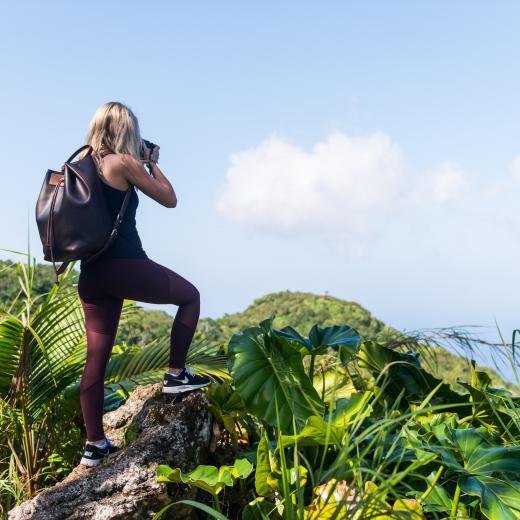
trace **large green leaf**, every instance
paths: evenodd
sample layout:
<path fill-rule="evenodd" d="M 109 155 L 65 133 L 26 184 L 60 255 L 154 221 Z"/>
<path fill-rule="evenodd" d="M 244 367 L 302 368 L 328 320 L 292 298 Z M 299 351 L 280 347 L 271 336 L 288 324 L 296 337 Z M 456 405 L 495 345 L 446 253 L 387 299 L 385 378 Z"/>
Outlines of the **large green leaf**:
<path fill-rule="evenodd" d="M 351 376 L 342 366 L 336 366 L 334 369 L 330 368 L 322 370 L 321 372 L 315 371 L 313 378 L 313 385 L 316 390 L 323 399 L 325 403 L 332 405 L 332 400 L 338 401 L 351 395 L 356 389 L 352 382 Z"/>
<path fill-rule="evenodd" d="M 476 496 L 481 499 L 481 511 L 489 520 L 518 520 L 520 517 L 520 481 L 515 481 L 507 482 L 496 478 L 484 476 L 478 477 L 466 477 L 461 479 L 459 483 L 462 491 L 470 495 Z"/>
<path fill-rule="evenodd" d="M 243 479 L 250 475 L 253 470 L 253 465 L 246 458 L 236 459 L 233 465 L 224 465 L 219 468 L 209 465 L 199 465 L 194 470 L 184 474 L 179 468 L 171 468 L 169 465 L 159 464 L 156 469 L 157 482 L 171 482 L 176 483 L 181 482 L 185 484 L 192 485 L 204 490 L 215 496 L 219 494 L 225 486 L 233 486 L 234 479 Z"/>
<path fill-rule="evenodd" d="M 445 404 L 449 405 L 460 404 L 460 407 L 449 406 L 448 411 L 457 412 L 464 418 L 471 412 L 468 396 L 460 394 L 452 390 L 450 386 L 421 368 L 419 361 L 419 354 L 411 351 L 404 353 L 398 352 L 374 341 L 364 341 L 361 346 L 358 355 L 359 365 L 370 370 L 375 377 L 381 376 L 379 380 L 379 386 L 385 385 L 385 394 L 391 401 L 395 400 L 404 388 L 405 397 L 402 401 L 401 408 L 407 409 L 410 403 L 420 404 L 426 396 L 436 388 L 435 396 L 429 401 L 433 405 Z"/>
<path fill-rule="evenodd" d="M 280 435 L 280 447 L 283 446 L 284 448 L 292 446 L 296 444 L 299 446 L 334 445 L 339 448 L 342 444 L 342 439 L 345 431 L 343 427 L 336 426 L 332 424 L 328 425 L 321 417 L 315 416 L 310 416 L 301 432 L 296 435 Z"/>
<path fill-rule="evenodd" d="M 520 446 L 510 447 L 506 447 L 496 446 L 492 444 L 490 439 L 483 429 L 468 428 L 452 430 L 452 438 L 456 446 L 462 455 L 464 462 L 465 469 L 469 474 L 488 475 L 495 473 L 516 475 L 520 475 Z"/>
<path fill-rule="evenodd" d="M 277 402 L 281 430 L 285 433 L 293 433 L 293 417 L 299 430 L 303 426 L 307 417 L 314 415 L 323 416 L 324 406 L 304 369 L 300 352 L 290 342 L 285 336 L 272 331 L 272 317 L 261 322 L 259 327 L 251 327 L 233 335 L 228 345 L 228 362 L 229 370 L 235 382 L 235 387 L 245 403 L 248 411 L 275 427 L 277 420 L 275 402 Z"/>
<path fill-rule="evenodd" d="M 443 425 L 438 425 L 432 429 L 439 444 L 425 444 L 424 448 L 438 453 L 446 466 L 450 469 L 457 478 L 461 490 L 469 495 L 480 497 L 481 501 L 481 511 L 488 518 L 494 520 L 520 519 L 520 488 L 516 480 L 520 474 L 520 446 L 509 447 L 497 445 L 494 438 L 482 427 L 478 428 L 460 428 L 456 429 Z"/>
<path fill-rule="evenodd" d="M 24 331 L 23 323 L 19 320 L 15 318 L 6 318 L 0 324 L 0 391 L 2 398 L 5 398 L 8 394 L 12 384 L 12 379 L 18 365 L 20 357 L 20 346 L 22 342 Z"/>
<path fill-rule="evenodd" d="M 309 339 L 312 345 L 312 349 L 319 353 L 324 352 L 328 346 L 334 350 L 339 351 L 342 362 L 347 362 L 356 351 L 361 341 L 361 336 L 355 329 L 347 325 L 322 327 L 316 324 L 311 329 L 309 333 Z"/>
<path fill-rule="evenodd" d="M 290 326 L 283 327 L 281 330 L 272 329 L 275 334 L 303 347 L 302 353 L 322 354 L 326 353 L 329 347 L 340 352 L 341 359 L 345 362 L 349 357 L 353 355 L 360 343 L 361 337 L 359 333 L 353 328 L 347 325 L 337 325 L 326 327 L 322 327 L 316 324 L 310 330 L 307 338 L 303 337 L 300 333 Z"/>

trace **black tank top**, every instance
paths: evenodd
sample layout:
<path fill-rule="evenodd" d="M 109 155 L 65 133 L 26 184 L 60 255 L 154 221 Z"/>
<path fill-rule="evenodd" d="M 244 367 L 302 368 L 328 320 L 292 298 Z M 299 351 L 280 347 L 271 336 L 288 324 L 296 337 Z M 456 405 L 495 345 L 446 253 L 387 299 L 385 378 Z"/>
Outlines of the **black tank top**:
<path fill-rule="evenodd" d="M 136 211 L 139 204 L 138 196 L 134 186 L 130 185 L 131 192 L 129 202 L 122 220 L 118 229 L 118 234 L 108 249 L 90 263 L 85 265 L 82 259 L 80 263 L 80 270 L 90 266 L 103 259 L 110 258 L 149 258 L 143 248 L 136 226 Z M 112 222 L 114 222 L 122 205 L 126 192 L 112 187 L 102 180 L 101 181 L 111 216 Z"/>

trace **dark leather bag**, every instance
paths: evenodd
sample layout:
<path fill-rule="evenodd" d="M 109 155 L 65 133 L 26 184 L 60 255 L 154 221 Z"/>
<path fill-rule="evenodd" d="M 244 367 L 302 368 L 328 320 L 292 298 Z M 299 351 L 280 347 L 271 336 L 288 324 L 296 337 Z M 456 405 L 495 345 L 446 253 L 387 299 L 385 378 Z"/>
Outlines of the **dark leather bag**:
<path fill-rule="evenodd" d="M 44 260 L 52 261 L 56 275 L 55 283 L 59 284 L 58 275 L 62 273 L 70 262 L 82 259 L 86 265 L 103 253 L 115 239 L 131 195 L 132 185 L 127 191 L 120 210 L 114 223 L 112 219 L 102 186 L 97 163 L 92 154 L 93 148 L 89 145 L 84 145 L 75 151 L 62 166 L 60 171 L 48 169 L 35 208 L 36 219 L 43 248 Z M 78 154 L 88 148 L 88 153 L 80 160 L 71 162 Z M 63 262 L 57 270 L 55 261 Z"/>

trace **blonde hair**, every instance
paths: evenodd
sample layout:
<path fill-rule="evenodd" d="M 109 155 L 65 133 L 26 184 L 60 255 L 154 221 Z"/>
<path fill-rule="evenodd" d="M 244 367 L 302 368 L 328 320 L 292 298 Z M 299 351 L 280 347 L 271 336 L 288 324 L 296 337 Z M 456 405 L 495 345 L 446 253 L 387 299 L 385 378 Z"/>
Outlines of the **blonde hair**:
<path fill-rule="evenodd" d="M 85 144 L 91 145 L 93 149 L 93 154 L 98 160 L 103 155 L 107 153 L 121 153 L 128 154 L 139 160 L 140 154 L 141 139 L 138 119 L 129 107 L 120 102 L 107 102 L 100 106 L 96 111 L 89 124 L 86 140 Z M 80 154 L 81 159 L 87 154 L 88 149 Z"/>

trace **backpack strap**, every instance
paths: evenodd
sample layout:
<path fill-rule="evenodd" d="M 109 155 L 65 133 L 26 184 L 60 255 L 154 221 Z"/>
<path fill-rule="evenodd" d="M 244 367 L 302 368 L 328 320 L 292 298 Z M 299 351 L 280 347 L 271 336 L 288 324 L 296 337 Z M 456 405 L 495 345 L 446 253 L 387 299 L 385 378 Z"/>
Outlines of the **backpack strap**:
<path fill-rule="evenodd" d="M 63 262 L 57 270 L 53 254 L 54 227 L 53 224 L 54 209 L 56 198 L 58 191 L 59 187 L 64 183 L 62 179 L 56 186 L 54 191 L 50 210 L 50 214 L 48 222 L 47 235 L 47 243 L 50 248 L 51 257 L 56 278 L 55 284 L 59 285 L 58 275 L 62 273 L 66 268 L 70 261 Z"/>
<path fill-rule="evenodd" d="M 66 261 L 61 263 L 60 267 L 57 270 L 56 267 L 55 263 L 53 260 L 53 265 L 55 272 L 56 279 L 54 283 L 58 286 L 60 282 L 59 281 L 58 276 L 64 272 L 67 267 L 71 262 L 72 261 Z"/>
<path fill-rule="evenodd" d="M 93 150 L 93 148 L 91 145 L 87 144 L 86 144 L 77 149 L 67 160 L 66 163 L 70 163 L 73 158 L 79 153 L 84 150 L 88 148 L 89 150 L 85 157 L 91 154 Z"/>

